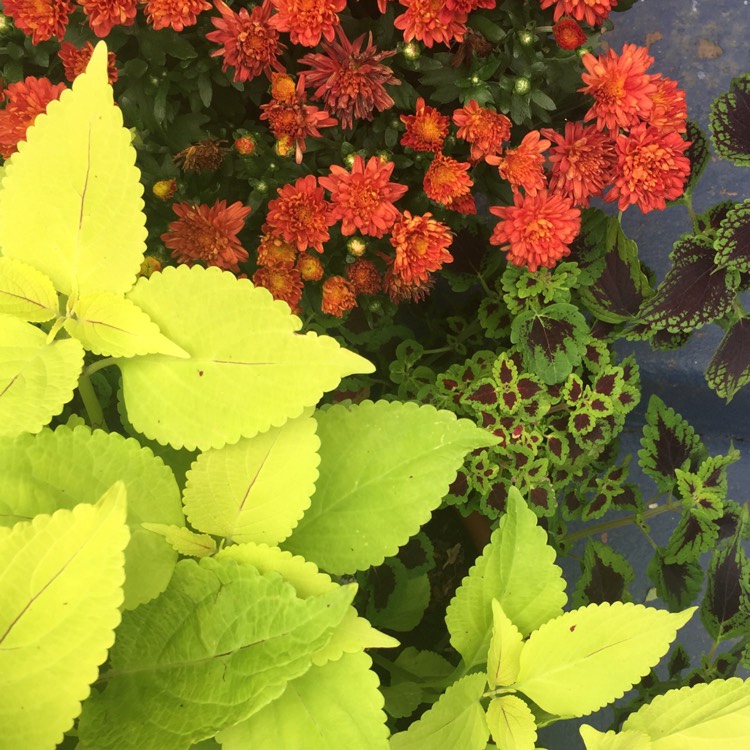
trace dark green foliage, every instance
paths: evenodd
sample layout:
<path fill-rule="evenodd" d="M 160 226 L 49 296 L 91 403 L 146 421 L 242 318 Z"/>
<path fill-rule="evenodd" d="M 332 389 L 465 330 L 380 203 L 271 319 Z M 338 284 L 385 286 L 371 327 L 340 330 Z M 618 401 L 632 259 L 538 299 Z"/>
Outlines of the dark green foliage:
<path fill-rule="evenodd" d="M 728 210 L 721 222 L 714 241 L 714 246 L 716 253 L 714 260 L 717 267 L 737 270 L 743 272 L 750 272 L 750 199 L 746 199 L 743 203 L 737 204 Z"/>
<path fill-rule="evenodd" d="M 573 606 L 585 606 L 591 603 L 626 601 L 630 599 L 626 589 L 627 585 L 634 579 L 634 573 L 630 564 L 624 556 L 606 545 L 594 540 L 589 540 L 586 548 L 581 566 L 581 576 L 578 581 L 572 599 Z"/>
<path fill-rule="evenodd" d="M 720 95 L 712 102 L 710 117 L 710 127 L 714 146 L 718 154 L 724 158 L 733 161 L 736 165 L 745 166 L 750 165 L 750 73 L 732 79 L 730 91 Z"/>

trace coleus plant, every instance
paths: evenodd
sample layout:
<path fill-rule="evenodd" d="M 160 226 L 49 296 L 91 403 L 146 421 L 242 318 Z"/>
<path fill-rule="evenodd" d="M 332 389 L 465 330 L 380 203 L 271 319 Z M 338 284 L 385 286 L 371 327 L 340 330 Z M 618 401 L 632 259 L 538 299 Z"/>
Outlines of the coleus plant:
<path fill-rule="evenodd" d="M 75 85 L 39 119 L 6 167 L 0 194 L 0 325 L 3 330 L 0 465 L 0 586 L 4 603 L 0 624 L 3 743 L 9 747 L 149 748 L 240 747 L 398 748 L 432 746 L 483 748 L 490 737 L 501 747 L 534 748 L 537 727 L 557 718 L 588 714 L 625 692 L 657 662 L 693 610 L 672 614 L 632 604 L 592 605 L 563 614 L 564 582 L 537 518 L 514 488 L 508 494 L 506 516 L 447 611 L 446 621 L 460 661 L 441 687 L 442 697 L 405 731 L 390 735 L 368 649 L 397 644 L 358 615 L 346 577 L 395 555 L 438 506 L 466 452 L 492 446 L 499 438 L 444 410 L 398 402 L 343 404 L 313 411 L 322 392 L 334 388 L 343 374 L 367 371 L 371 365 L 326 337 L 298 334 L 299 322 L 284 303 L 219 270 L 176 268 L 134 282 L 143 251 L 142 218 L 133 151 L 106 77 L 106 47 L 101 43 Z M 734 747 L 749 718 L 750 690 L 738 679 L 664 695 L 683 742 L 711 734 L 717 747 Z M 77 381 L 92 427 L 105 421 L 89 376 L 110 364 L 122 370 L 121 428 L 161 451 L 164 461 L 133 438 L 87 427 L 76 414 L 52 431 L 45 426 L 64 408 Z M 673 748 L 677 732 L 646 706 L 631 717 L 620 737 L 646 747 Z M 584 733 L 588 747 L 614 747 L 621 739 Z M 29 222 L 31 207 L 44 202 L 50 223 Z M 709 697 L 714 711 L 693 713 L 693 704 Z M 182 491 L 174 475 L 192 459 Z"/>

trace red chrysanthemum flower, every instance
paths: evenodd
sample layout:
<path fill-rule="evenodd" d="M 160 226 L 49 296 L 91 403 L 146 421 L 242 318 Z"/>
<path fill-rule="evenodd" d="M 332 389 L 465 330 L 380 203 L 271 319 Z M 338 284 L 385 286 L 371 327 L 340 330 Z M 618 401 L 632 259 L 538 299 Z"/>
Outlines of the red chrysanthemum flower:
<path fill-rule="evenodd" d="M 145 12 L 148 22 L 157 30 L 169 27 L 178 32 L 197 23 L 197 16 L 202 12 L 211 8 L 211 4 L 205 0 L 146 0 Z"/>
<path fill-rule="evenodd" d="M 683 154 L 690 144 L 674 131 L 665 131 L 642 122 L 626 134 L 618 135 L 615 144 L 617 159 L 617 175 L 612 188 L 605 197 L 607 201 L 618 201 L 618 209 L 623 210 L 634 203 L 645 213 L 657 209 L 664 210 L 667 201 L 676 199 L 682 195 L 685 183 L 690 173 L 690 159 Z"/>
<path fill-rule="evenodd" d="M 167 232 L 161 235 L 162 240 L 176 262 L 192 265 L 200 261 L 207 266 L 213 266 L 239 273 L 238 263 L 248 260 L 248 254 L 237 238 L 251 209 L 238 201 L 228 206 L 225 200 L 218 200 L 211 206 L 204 204 L 192 204 L 185 202 L 173 204 L 173 209 L 179 218 L 170 224 Z"/>
<path fill-rule="evenodd" d="M 523 188 L 527 194 L 532 195 L 545 188 L 546 182 L 543 152 L 551 145 L 550 141 L 540 138 L 540 131 L 534 130 L 526 134 L 519 146 L 507 150 L 500 156 L 489 155 L 486 159 L 487 163 L 497 166 L 500 176 L 509 182 L 514 191 Z"/>
<path fill-rule="evenodd" d="M 6 0 L 3 4 L 3 12 L 13 20 L 16 27 L 31 37 L 32 43 L 36 45 L 54 36 L 58 40 L 62 39 L 68 26 L 69 18 L 75 7 L 71 0 Z"/>
<path fill-rule="evenodd" d="M 315 47 L 323 36 L 328 42 L 333 41 L 335 29 L 339 24 L 338 14 L 346 7 L 346 0 L 271 0 L 277 12 L 269 22 L 279 31 L 288 32 L 292 43 L 307 47 Z"/>
<path fill-rule="evenodd" d="M 406 210 L 395 223 L 391 231 L 390 242 L 397 252 L 391 267 L 393 274 L 408 282 L 427 282 L 430 273 L 438 270 L 446 263 L 452 262 L 453 258 L 448 249 L 452 243 L 453 235 L 448 226 L 432 218 L 432 213 L 414 216 Z"/>
<path fill-rule="evenodd" d="M 114 26 L 128 26 L 133 25 L 137 12 L 137 0 L 77 0 L 83 7 L 90 27 L 97 37 L 102 38 L 108 36 Z"/>
<path fill-rule="evenodd" d="M 366 164 L 362 156 L 355 154 L 351 172 L 337 165 L 331 165 L 330 175 L 319 178 L 319 184 L 331 192 L 332 216 L 334 220 L 342 220 L 341 230 L 343 235 L 352 235 L 357 231 L 370 236 L 381 237 L 388 231 L 399 216 L 399 211 L 392 203 L 404 195 L 408 188 L 403 185 L 389 181 L 395 166 L 393 162 L 385 163 L 375 156 L 370 158 Z"/>
<path fill-rule="evenodd" d="M 559 20 L 563 15 L 571 16 L 579 21 L 584 21 L 591 26 L 597 26 L 607 19 L 609 14 L 617 5 L 617 0 L 542 0 L 541 5 L 543 10 L 555 4 L 554 21 Z"/>
<path fill-rule="evenodd" d="M 613 178 L 616 159 L 613 141 L 608 134 L 597 130 L 594 125 L 584 125 L 578 122 L 567 122 L 563 136 L 551 129 L 542 129 L 542 134 L 554 143 L 549 152 L 549 160 L 552 165 L 550 180 L 550 190 L 572 199 L 575 204 L 581 207 L 588 207 L 591 196 L 600 196 Z"/>
<path fill-rule="evenodd" d="M 587 41 L 587 37 L 579 25 L 575 20 L 568 18 L 563 18 L 553 26 L 553 34 L 557 44 L 561 49 L 568 50 L 575 50 Z"/>
<path fill-rule="evenodd" d="M 666 130 L 673 130 L 680 133 L 687 132 L 687 108 L 685 92 L 679 88 L 678 82 L 658 74 L 653 80 L 656 86 L 656 90 L 651 97 L 653 105 L 647 119 L 650 125 Z"/>
<path fill-rule="evenodd" d="M 490 239 L 491 244 L 500 245 L 502 250 L 507 252 L 507 260 L 514 265 L 527 268 L 534 273 L 539 267 L 552 268 L 562 258 L 570 254 L 569 244 L 574 240 L 580 229 L 580 212 L 569 198 L 543 190 L 533 195 L 514 194 L 514 206 L 491 206 L 490 212 L 500 217 Z"/>
<path fill-rule="evenodd" d="M 50 102 L 59 98 L 61 94 L 67 87 L 63 84 L 53 84 L 46 78 L 27 77 L 23 81 L 10 84 L 4 92 L 5 107 L 0 113 L 0 153 L 6 159 L 17 150 L 17 145 L 19 141 L 25 140 L 27 130 L 34 122 L 37 116 L 45 111 Z"/>
<path fill-rule="evenodd" d="M 471 144 L 470 157 L 472 161 L 477 162 L 489 155 L 497 155 L 502 149 L 502 143 L 510 138 L 511 122 L 505 115 L 486 108 L 480 107 L 476 100 L 470 100 L 464 107 L 454 111 L 452 118 L 454 124 L 458 126 L 457 137 L 467 141 Z"/>
<path fill-rule="evenodd" d="M 462 13 L 467 15 L 474 10 L 482 8 L 483 9 L 494 9 L 496 6 L 496 0 L 446 0 L 445 5 L 447 9 L 455 13 Z"/>
<path fill-rule="evenodd" d="M 338 317 L 342 317 L 347 312 L 356 306 L 356 295 L 354 287 L 352 283 L 343 277 L 338 275 L 327 278 L 323 283 L 322 292 L 321 309 L 324 313 Z"/>
<path fill-rule="evenodd" d="M 308 253 L 300 253 L 297 260 L 296 267 L 304 281 L 318 281 L 322 278 L 324 271 L 321 261 L 315 256 Z"/>
<path fill-rule="evenodd" d="M 423 182 L 424 191 L 428 198 L 443 205 L 449 206 L 455 201 L 470 193 L 473 181 L 468 174 L 470 164 L 466 162 L 459 162 L 441 153 L 437 153 L 433 159 L 425 175 Z"/>
<path fill-rule="evenodd" d="M 62 42 L 58 55 L 62 62 L 66 77 L 71 83 L 79 75 L 84 72 L 94 50 L 94 48 L 91 42 L 86 42 L 83 48 L 78 48 L 74 45 L 68 42 Z M 118 80 L 118 71 L 116 65 L 115 52 L 108 52 L 108 80 L 111 85 Z"/>
<path fill-rule="evenodd" d="M 260 119 L 268 121 L 271 131 L 287 150 L 295 147 L 295 158 L 297 163 L 301 163 L 305 147 L 306 136 L 321 137 L 319 128 L 337 125 L 337 120 L 331 117 L 327 111 L 305 104 L 304 79 L 301 75 L 294 91 L 294 99 L 288 99 L 288 81 L 293 81 L 289 75 L 273 73 L 272 95 L 277 91 L 284 99 L 275 98 L 270 102 L 261 106 L 262 113 Z"/>
<path fill-rule="evenodd" d="M 359 258 L 346 267 L 346 276 L 353 286 L 356 294 L 374 295 L 380 292 L 382 285 L 382 279 L 376 265 L 371 261 L 363 258 Z"/>
<path fill-rule="evenodd" d="M 327 109 L 338 117 L 343 128 L 351 128 L 355 117 L 359 120 L 372 120 L 374 110 L 383 111 L 393 106 L 394 101 L 385 90 L 384 85 L 399 85 L 400 81 L 387 66 L 382 64 L 382 60 L 394 55 L 395 51 L 378 51 L 372 43 L 372 33 L 368 37 L 367 46 L 362 50 L 365 34 L 360 35 L 354 42 L 350 42 L 341 28 L 336 27 L 338 42 L 322 43 L 323 53 L 310 53 L 302 57 L 299 62 L 310 67 L 304 74 L 306 86 L 317 87 L 313 94 L 314 98 L 322 99 Z"/>
<path fill-rule="evenodd" d="M 410 301 L 417 302 L 422 300 L 428 295 L 434 284 L 434 280 L 431 274 L 427 274 L 426 278 L 422 280 L 416 279 L 406 280 L 395 272 L 392 264 L 386 272 L 383 279 L 383 291 L 387 293 L 392 302 L 397 304 L 403 301 Z"/>
<path fill-rule="evenodd" d="M 477 212 L 476 204 L 474 196 L 470 194 L 465 194 L 455 199 L 448 204 L 447 205 L 448 208 L 463 215 L 475 215 Z"/>
<path fill-rule="evenodd" d="M 220 49 L 211 53 L 212 57 L 222 56 L 222 70 L 226 71 L 230 66 L 234 68 L 234 82 L 241 82 L 254 78 L 262 73 L 270 78 L 272 70 L 281 71 L 284 67 L 278 58 L 285 46 L 279 42 L 279 32 L 269 24 L 272 7 L 269 0 L 264 0 L 262 4 L 253 8 L 250 12 L 245 8 L 240 8 L 239 12 L 235 12 L 221 0 L 215 0 L 215 6 L 222 16 L 210 19 L 217 30 L 205 34 L 207 39 L 221 45 Z"/>
<path fill-rule="evenodd" d="M 598 57 L 586 52 L 582 59 L 586 71 L 582 75 L 582 81 L 588 85 L 578 90 L 594 97 L 595 102 L 584 118 L 587 121 L 595 118 L 598 130 L 607 129 L 615 131 L 621 127 L 628 128 L 642 120 L 648 119 L 653 103 L 652 98 L 656 91 L 654 76 L 645 73 L 653 62 L 646 49 L 632 44 L 625 44 L 621 56 L 611 49 L 606 54 Z"/>
<path fill-rule="evenodd" d="M 270 292 L 274 299 L 286 302 L 293 312 L 298 312 L 303 290 L 303 281 L 299 273 L 295 268 L 279 267 L 260 267 L 253 275 L 252 280 L 255 285 L 266 289 Z"/>
<path fill-rule="evenodd" d="M 331 215 L 330 205 L 324 198 L 323 188 L 319 187 L 314 176 L 309 175 L 298 179 L 293 185 L 287 184 L 277 190 L 278 198 L 269 202 L 266 221 L 272 232 L 290 243 L 295 244 L 300 252 L 312 247 L 319 253 L 323 253 L 323 244 L 331 237 L 327 228 L 335 222 Z"/>
<path fill-rule="evenodd" d="M 258 266 L 278 267 L 289 268 L 294 267 L 297 257 L 297 250 L 295 245 L 273 234 L 265 233 L 261 238 L 258 248 L 256 261 Z"/>
<path fill-rule="evenodd" d="M 458 11 L 451 11 L 443 0 L 399 0 L 400 4 L 405 7 L 406 11 L 395 19 L 394 26 L 403 31 L 404 41 L 409 42 L 415 39 L 424 43 L 427 48 L 432 47 L 435 42 L 448 44 L 454 41 L 462 41 L 466 28 L 466 14 Z"/>
<path fill-rule="evenodd" d="M 449 118 L 433 107 L 426 105 L 424 98 L 418 97 L 416 104 L 416 115 L 401 115 L 400 119 L 406 126 L 405 132 L 400 139 L 401 145 L 420 151 L 440 151 L 448 133 L 449 123 Z"/>

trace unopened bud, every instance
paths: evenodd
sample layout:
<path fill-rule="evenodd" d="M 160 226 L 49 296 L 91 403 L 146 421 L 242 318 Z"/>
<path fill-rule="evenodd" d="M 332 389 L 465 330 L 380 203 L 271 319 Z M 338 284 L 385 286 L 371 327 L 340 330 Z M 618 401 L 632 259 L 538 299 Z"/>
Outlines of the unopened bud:
<path fill-rule="evenodd" d="M 177 188 L 177 180 L 173 178 L 172 179 L 160 180 L 155 183 L 152 187 L 152 192 L 159 200 L 166 201 L 172 198 L 176 192 Z"/>
<path fill-rule="evenodd" d="M 421 49 L 419 45 L 413 42 L 410 42 L 403 45 L 402 49 L 402 53 L 407 60 L 412 61 L 418 59 L 421 55 Z"/>
<path fill-rule="evenodd" d="M 235 139 L 233 145 L 236 152 L 243 156 L 248 156 L 253 154 L 256 148 L 256 143 L 254 138 L 250 135 L 245 135 Z"/>
<path fill-rule="evenodd" d="M 531 46 L 536 40 L 536 36 L 530 31 L 526 30 L 519 33 L 518 36 L 519 43 L 523 46 Z"/>
<path fill-rule="evenodd" d="M 526 94 L 530 91 L 531 87 L 531 83 L 529 79 L 524 77 L 520 77 L 515 80 L 514 86 L 514 93 L 521 95 Z"/>
<path fill-rule="evenodd" d="M 347 242 L 347 249 L 349 254 L 355 258 L 363 256 L 367 248 L 366 242 L 361 237 L 351 237 Z"/>

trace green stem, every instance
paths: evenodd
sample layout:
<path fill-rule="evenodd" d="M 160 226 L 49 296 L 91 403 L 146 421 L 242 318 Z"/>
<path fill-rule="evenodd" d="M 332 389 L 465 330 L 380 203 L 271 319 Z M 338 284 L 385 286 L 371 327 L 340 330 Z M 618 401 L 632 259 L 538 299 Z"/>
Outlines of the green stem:
<path fill-rule="evenodd" d="M 101 406 L 92 385 L 87 372 L 83 372 L 79 378 L 78 389 L 86 411 L 91 429 L 102 429 L 108 432 L 108 429 Z"/>
<path fill-rule="evenodd" d="M 608 521 L 597 524 L 567 535 L 564 540 L 567 545 L 570 545 L 576 541 L 591 536 L 609 531 L 613 529 L 623 527 L 634 523 L 640 527 L 638 519 L 634 516 L 627 517 Z M 650 508 L 638 516 L 643 520 L 654 517 L 675 509 L 669 502 L 663 506 L 655 508 Z"/>
<path fill-rule="evenodd" d="M 693 206 L 692 194 L 690 191 L 684 194 L 683 199 L 688 211 L 691 221 L 694 233 L 699 233 L 699 226 L 698 219 Z"/>
<path fill-rule="evenodd" d="M 97 361 L 85 368 L 84 373 L 87 377 L 89 377 L 96 372 L 107 367 L 117 364 L 117 359 L 113 357 L 109 357 Z"/>

